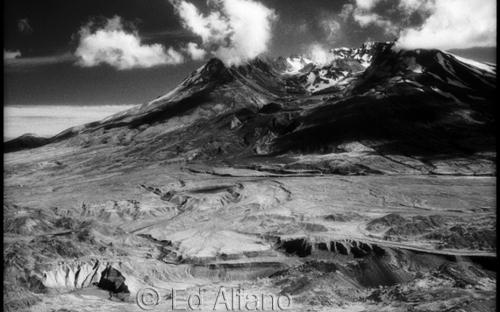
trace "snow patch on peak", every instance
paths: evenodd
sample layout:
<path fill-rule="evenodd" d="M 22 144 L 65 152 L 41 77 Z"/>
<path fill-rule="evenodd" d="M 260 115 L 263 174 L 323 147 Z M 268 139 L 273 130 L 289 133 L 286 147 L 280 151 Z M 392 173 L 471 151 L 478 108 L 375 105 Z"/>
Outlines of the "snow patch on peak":
<path fill-rule="evenodd" d="M 285 73 L 290 75 L 299 74 L 304 67 L 310 64 L 313 64 L 313 61 L 305 57 L 301 56 L 297 57 L 290 57 L 286 58 L 286 63 L 287 67 Z"/>
<path fill-rule="evenodd" d="M 360 48 L 352 49 L 354 48 L 344 48 L 346 47 L 332 49 L 331 52 L 333 55 L 333 59 L 336 60 L 350 59 L 358 61 L 364 68 L 370 67 L 373 56 L 372 52 L 374 44 L 367 43 Z"/>
<path fill-rule="evenodd" d="M 318 44 L 312 45 L 308 57 L 302 55 L 298 56 L 292 56 L 284 59 L 285 70 L 282 72 L 285 74 L 292 75 L 296 75 L 307 72 L 316 68 L 323 68 L 333 66 L 345 66 L 348 64 L 354 64 L 358 63 L 362 68 L 366 68 L 370 66 L 378 43 L 374 42 L 368 42 L 357 48 L 341 47 L 337 48 L 327 49 Z M 307 67 L 309 64 L 310 68 Z"/>

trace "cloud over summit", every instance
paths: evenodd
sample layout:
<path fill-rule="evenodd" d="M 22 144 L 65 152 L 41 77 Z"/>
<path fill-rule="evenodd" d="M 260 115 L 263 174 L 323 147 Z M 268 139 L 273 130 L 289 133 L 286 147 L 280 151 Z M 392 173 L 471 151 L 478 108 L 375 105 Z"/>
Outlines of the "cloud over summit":
<path fill-rule="evenodd" d="M 166 48 L 160 43 L 144 44 L 135 28 L 126 27 L 119 16 L 108 19 L 104 25 L 98 26 L 93 21 L 81 28 L 78 33 L 78 46 L 74 54 L 78 59 L 77 64 L 83 67 L 90 67 L 102 64 L 108 64 L 120 70 L 136 68 L 147 68 L 160 65 L 171 64 L 169 65 L 184 63 L 187 59 L 202 60 L 208 55 L 218 57 L 228 65 L 238 65 L 255 57 L 267 51 L 270 43 L 272 23 L 278 18 L 273 10 L 268 8 L 261 3 L 253 0 L 208 0 L 209 12 L 204 15 L 193 3 L 183 0 L 169 0 L 181 21 L 183 27 L 199 37 L 201 44 L 193 42 L 182 43 L 178 51 L 172 47 Z"/>
<path fill-rule="evenodd" d="M 481 0 L 475 1 L 463 0 L 353 0 L 349 3 L 344 5 L 341 15 L 345 21 L 349 16 L 362 28 L 377 26 L 388 34 L 398 36 L 398 47 L 407 49 L 426 48 L 449 49 L 463 49 L 475 47 L 487 47 L 496 46 L 496 0 Z M 414 23 L 415 18 L 422 21 L 419 23 Z"/>
<path fill-rule="evenodd" d="M 171 0 L 170 2 L 174 7 L 184 27 L 201 38 L 203 50 L 219 58 L 228 65 L 238 65 L 267 51 L 272 37 L 272 24 L 277 18 L 275 12 L 261 3 L 251 0 L 213 0 L 208 2 L 210 11 L 206 14 L 201 13 L 197 7 L 190 2 L 182 0 Z"/>
<path fill-rule="evenodd" d="M 403 48 L 413 49 L 418 48 L 461 49 L 476 47 L 481 47 L 496 46 L 496 26 L 497 20 L 496 11 L 496 0 L 481 0 L 477 1 L 463 0 L 440 0 L 430 1 L 424 1 L 431 9 L 432 15 L 426 19 L 422 26 L 403 30 L 398 41 L 398 45 Z M 412 4 L 417 5 L 411 0 L 404 0 L 408 8 L 412 8 Z"/>

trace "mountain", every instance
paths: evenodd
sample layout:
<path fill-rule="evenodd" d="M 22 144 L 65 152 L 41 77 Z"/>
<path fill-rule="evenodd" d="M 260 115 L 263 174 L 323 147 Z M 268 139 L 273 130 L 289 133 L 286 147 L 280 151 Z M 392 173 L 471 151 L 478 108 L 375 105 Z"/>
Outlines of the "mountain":
<path fill-rule="evenodd" d="M 367 43 L 358 49 L 334 48 L 320 64 L 303 56 L 273 59 L 259 58 L 240 66 L 225 66 L 219 59 L 211 59 L 167 94 L 102 120 L 65 130 L 52 138 L 21 137 L 5 144 L 4 187 L 4 309 L 8 311 L 124 311 L 151 308 L 150 300 L 157 311 L 172 309 L 172 289 L 179 289 L 179 304 L 184 304 L 187 293 L 204 294 L 203 311 L 213 310 L 221 285 L 228 291 L 242 286 L 247 294 L 271 294 L 276 297 L 290 295 L 293 303 L 289 311 L 495 311 L 496 303 L 496 66 L 476 62 L 437 50 L 400 50 L 391 43 Z"/>
<path fill-rule="evenodd" d="M 241 163 L 257 155 L 264 156 L 338 153 L 344 150 L 342 146 L 353 143 L 362 145 L 369 157 L 358 155 L 351 158 L 347 169 L 321 165 L 293 163 L 297 167 L 312 167 L 321 171 L 334 172 L 343 169 L 356 174 L 361 167 L 373 172 L 414 171 L 417 166 L 422 172 L 451 173 L 464 170 L 463 166 L 450 164 L 441 171 L 443 160 L 479 160 L 480 166 L 472 164 L 469 173 L 492 173 L 495 144 L 494 130 L 496 122 L 494 117 L 496 92 L 496 66 L 475 62 L 438 50 L 397 50 L 392 42 L 382 43 L 367 43 L 358 49 L 340 48 L 331 50 L 329 63 L 318 64 L 304 57 L 279 58 L 274 60 L 258 59 L 237 67 L 227 67 L 219 60 L 213 59 L 190 75 L 172 91 L 149 102 L 101 121 L 69 129 L 47 140 L 71 145 L 86 146 L 104 143 L 128 147 L 132 153 L 173 157 L 191 155 L 196 159 L 237 160 Z M 389 162 L 401 162 L 405 168 L 387 168 L 379 162 L 387 162 L 387 155 L 394 159 Z M 19 150 L 19 140 L 5 143 L 6 150 Z"/>

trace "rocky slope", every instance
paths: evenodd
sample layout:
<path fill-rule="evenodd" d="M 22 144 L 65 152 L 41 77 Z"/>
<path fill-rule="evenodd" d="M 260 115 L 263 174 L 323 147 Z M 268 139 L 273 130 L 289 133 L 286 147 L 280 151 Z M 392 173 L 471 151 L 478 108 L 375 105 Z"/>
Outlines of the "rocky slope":
<path fill-rule="evenodd" d="M 255 60 L 240 67 L 227 67 L 215 58 L 191 74 L 174 90 L 151 101 L 103 120 L 66 130 L 51 138 L 6 142 L 4 210 L 4 307 L 11 311 L 142 311 L 135 301 L 145 287 L 153 287 L 160 298 L 157 311 L 171 307 L 171 288 L 182 290 L 184 294 L 204 289 L 207 300 L 202 310 L 212 310 L 220 285 L 228 289 L 242 287 L 254 294 L 292 295 L 294 311 L 493 311 L 496 301 L 495 134 L 496 67 L 467 60 L 439 50 L 396 50 L 392 43 L 368 43 L 357 49 L 333 49 L 328 64 L 317 64 L 303 57 Z"/>
<path fill-rule="evenodd" d="M 319 171 L 334 172 L 347 170 L 358 173 L 362 167 L 371 172 L 399 172 L 493 174 L 493 154 L 496 146 L 493 131 L 495 125 L 494 110 L 496 67 L 485 65 L 478 67 L 463 59 L 438 50 L 397 51 L 390 43 L 365 44 L 361 49 L 332 49 L 333 60 L 327 65 L 316 65 L 309 61 L 295 62 L 282 59 L 271 61 L 258 59 L 244 66 L 227 68 L 215 58 L 193 73 L 171 92 L 139 107 L 120 113 L 105 120 L 70 129 L 44 142 L 62 142 L 85 147 L 105 142 L 130 148 L 132 153 L 170 157 L 180 154 L 189 154 L 198 159 L 246 159 L 258 155 L 328 154 L 346 151 L 343 146 L 355 142 L 364 152 L 351 158 L 347 167 L 329 166 L 293 161 L 293 166 L 315 167 Z M 14 150 L 24 147 L 18 140 L 6 143 L 7 150 Z M 286 165 L 290 165 L 290 161 L 279 159 Z M 133 148 L 147 144 L 147 148 Z"/>

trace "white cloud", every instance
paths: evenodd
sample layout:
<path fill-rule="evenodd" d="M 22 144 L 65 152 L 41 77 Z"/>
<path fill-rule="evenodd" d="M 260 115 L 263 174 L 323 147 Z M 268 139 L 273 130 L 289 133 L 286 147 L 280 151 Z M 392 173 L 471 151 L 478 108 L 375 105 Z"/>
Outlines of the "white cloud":
<path fill-rule="evenodd" d="M 207 16 L 203 16 L 199 11 L 196 6 L 189 2 L 173 0 L 171 2 L 174 6 L 178 15 L 180 16 L 184 27 L 202 38 L 203 42 L 217 41 L 222 40 L 228 35 L 230 31 L 227 24 L 219 12 L 212 12 Z"/>
<path fill-rule="evenodd" d="M 381 0 L 356 0 L 356 5 L 359 9 L 368 11 L 373 9 Z"/>
<path fill-rule="evenodd" d="M 398 8 L 408 15 L 419 10 L 427 10 L 431 9 L 434 4 L 435 0 L 400 0 L 399 5 L 398 3 Z"/>
<path fill-rule="evenodd" d="M 189 56 L 194 60 L 201 60 L 205 57 L 207 53 L 204 49 L 200 48 L 198 44 L 197 43 L 189 42 L 184 49 Z"/>
<path fill-rule="evenodd" d="M 359 9 L 355 9 L 353 13 L 353 18 L 361 27 L 365 28 L 371 25 L 375 25 L 383 29 L 386 34 L 397 34 L 397 26 L 395 25 L 389 20 L 376 13 L 365 11 Z"/>
<path fill-rule="evenodd" d="M 315 43 L 309 46 L 307 54 L 310 59 L 314 62 L 320 65 L 323 65 L 331 63 L 333 61 L 334 57 L 332 53 L 330 53 L 328 49 L 322 45 L 318 43 Z"/>
<path fill-rule="evenodd" d="M 12 60 L 21 57 L 21 54 L 19 50 L 14 51 L 4 50 L 4 60 Z"/>
<path fill-rule="evenodd" d="M 487 46 L 496 46 L 496 0 L 482 0 L 478 1 L 460 0 L 436 0 L 432 5 L 431 15 L 424 23 L 421 27 L 414 29 L 407 29 L 401 32 L 397 45 L 401 48 L 413 49 L 418 48 L 436 48 L 441 49 L 464 48 Z M 406 0 L 406 4 L 412 1 Z"/>
<path fill-rule="evenodd" d="M 366 27 L 371 24 L 375 24 L 379 22 L 382 18 L 377 14 L 358 11 L 353 16 L 355 21 L 359 23 L 360 26 L 365 27 Z"/>
<path fill-rule="evenodd" d="M 344 5 L 340 14 L 340 15 L 345 21 L 349 15 L 353 17 L 353 20 L 359 24 L 362 28 L 366 28 L 372 25 L 378 26 L 383 29 L 386 34 L 397 34 L 397 26 L 393 24 L 390 20 L 374 12 L 375 7 L 384 0 L 355 0 L 354 5 L 350 4 Z M 412 1 L 414 0 L 407 0 Z"/>
<path fill-rule="evenodd" d="M 79 32 L 79 44 L 74 54 L 78 59 L 77 64 L 84 67 L 90 67 L 102 64 L 108 64 L 120 70 L 135 68 L 147 68 L 159 65 L 168 64 L 179 64 L 184 62 L 184 57 L 178 52 L 171 47 L 166 50 L 164 46 L 160 44 L 143 44 L 137 32 L 128 32 L 124 28 L 120 17 L 116 16 L 106 22 L 105 26 L 94 31 L 91 28 L 95 25 L 89 24 L 81 28 Z"/>
<path fill-rule="evenodd" d="M 201 14 L 195 5 L 189 2 L 182 0 L 171 0 L 172 5 L 175 7 L 177 13 L 180 17 L 185 28 L 191 31 L 202 39 L 203 48 L 229 65 L 237 65 L 254 58 L 259 55 L 267 51 L 271 35 L 271 27 L 276 18 L 274 10 L 268 8 L 259 2 L 251 0 L 213 0 L 209 2 L 210 6 L 210 11 L 208 15 Z"/>

